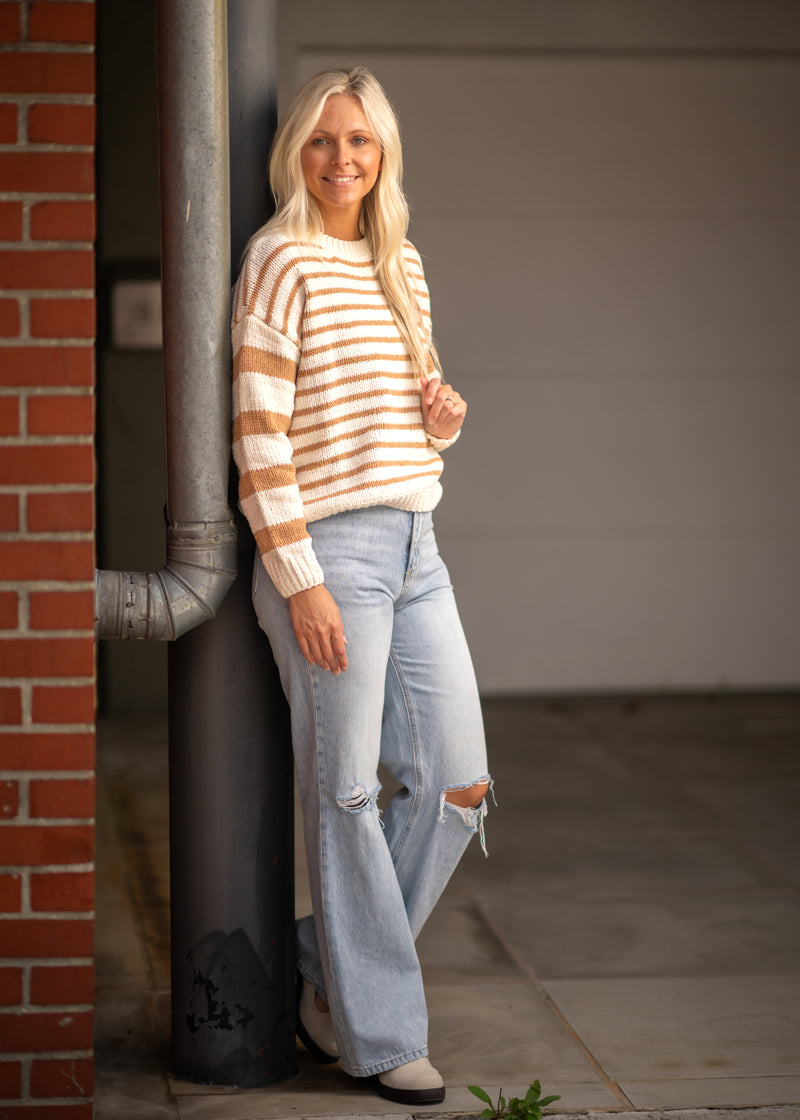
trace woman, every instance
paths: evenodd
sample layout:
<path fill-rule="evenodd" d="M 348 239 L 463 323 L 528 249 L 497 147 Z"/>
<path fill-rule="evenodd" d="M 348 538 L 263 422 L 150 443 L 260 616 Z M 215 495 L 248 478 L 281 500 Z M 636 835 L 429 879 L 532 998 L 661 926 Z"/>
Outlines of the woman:
<path fill-rule="evenodd" d="M 298 93 L 273 144 L 269 174 L 278 212 L 252 239 L 233 297 L 234 452 L 240 475 L 240 501 L 258 543 L 252 595 L 260 624 L 269 638 L 290 706 L 314 913 L 298 922 L 298 1033 L 310 1052 L 358 1077 L 374 1077 L 380 1095 L 407 1105 L 443 1101 L 444 1081 L 428 1060 L 426 1005 L 414 941 L 474 832 L 482 833 L 489 783 L 477 688 L 446 571 L 436 549 L 430 514 L 440 498 L 441 451 L 457 439 L 468 406 L 438 372 L 430 330 L 429 300 L 419 255 L 405 238 L 409 216 L 401 188 L 401 154 L 397 120 L 379 83 L 362 68 L 321 73 Z M 379 816 L 379 760 L 401 785 Z"/>

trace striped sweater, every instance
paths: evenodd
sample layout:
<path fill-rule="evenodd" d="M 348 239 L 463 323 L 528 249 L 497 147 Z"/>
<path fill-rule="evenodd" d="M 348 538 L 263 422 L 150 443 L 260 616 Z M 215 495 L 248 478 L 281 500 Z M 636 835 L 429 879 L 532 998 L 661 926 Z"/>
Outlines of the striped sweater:
<path fill-rule="evenodd" d="M 252 245 L 234 290 L 232 321 L 234 412 L 233 453 L 240 473 L 239 500 L 258 544 L 265 568 L 283 597 L 325 582 L 306 524 L 339 512 L 381 504 L 412 511 L 432 510 L 441 496 L 439 451 L 450 443 L 426 435 L 422 423 L 419 382 L 377 280 L 368 241 L 341 241 L 322 235 L 317 242 L 293 240 L 282 234 L 267 234 Z M 430 324 L 429 298 L 419 255 L 410 243 L 404 243 L 404 258 L 422 309 L 424 322 Z"/>

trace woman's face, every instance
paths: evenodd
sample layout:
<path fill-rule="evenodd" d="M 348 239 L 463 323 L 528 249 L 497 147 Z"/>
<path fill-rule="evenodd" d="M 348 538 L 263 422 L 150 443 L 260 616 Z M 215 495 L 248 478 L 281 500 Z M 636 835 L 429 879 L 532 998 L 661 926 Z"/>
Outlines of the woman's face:
<path fill-rule="evenodd" d="M 326 234 L 346 238 L 357 236 L 358 222 L 363 199 L 375 185 L 381 165 L 381 150 L 377 139 L 369 126 L 360 101 L 355 97 L 343 94 L 329 96 L 313 131 L 301 150 L 301 164 L 307 188 L 319 205 Z"/>

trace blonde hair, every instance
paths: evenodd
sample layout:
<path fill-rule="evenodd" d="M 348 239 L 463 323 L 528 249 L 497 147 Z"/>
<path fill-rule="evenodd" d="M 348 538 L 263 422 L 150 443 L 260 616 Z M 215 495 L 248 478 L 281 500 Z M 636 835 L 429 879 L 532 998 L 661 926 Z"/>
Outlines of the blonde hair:
<path fill-rule="evenodd" d="M 329 97 L 338 93 L 357 98 L 381 147 L 382 161 L 376 184 L 363 201 L 359 221 L 360 233 L 369 240 L 378 280 L 417 374 L 426 375 L 438 367 L 438 358 L 403 260 L 402 249 L 408 228 L 409 210 L 402 188 L 402 153 L 397 117 L 382 87 L 365 67 L 323 71 L 307 82 L 295 96 L 275 136 L 270 155 L 270 184 L 276 205 L 276 213 L 254 236 L 251 242 L 266 232 L 284 232 L 295 236 L 315 238 L 323 232 L 323 221 L 316 201 L 306 187 L 301 162 L 301 150 L 313 131 Z"/>

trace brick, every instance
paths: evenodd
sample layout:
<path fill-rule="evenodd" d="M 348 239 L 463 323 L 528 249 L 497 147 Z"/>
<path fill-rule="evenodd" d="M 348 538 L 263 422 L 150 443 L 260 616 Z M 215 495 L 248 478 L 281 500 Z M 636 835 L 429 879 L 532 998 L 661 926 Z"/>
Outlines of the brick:
<path fill-rule="evenodd" d="M 0 629 L 16 629 L 18 625 L 18 607 L 19 601 L 17 593 L 12 591 L 4 591 L 0 593 Z M 0 503 L 0 510 L 2 510 L 2 503 Z"/>
<path fill-rule="evenodd" d="M 0 201 L 0 241 L 19 241 L 22 237 L 22 226 L 23 208 L 21 202 L 13 201 Z M 0 119 L 2 119 L 2 108 L 0 104 Z"/>
<path fill-rule="evenodd" d="M 28 405 L 28 415 L 27 426 L 29 435 L 92 435 L 94 430 L 94 397 L 87 394 L 79 396 L 38 396 L 30 398 Z M 91 326 L 93 331 L 94 319 L 93 315 L 94 301 L 88 300 L 75 301 L 51 301 L 57 303 L 65 302 L 84 303 L 90 306 Z"/>
<path fill-rule="evenodd" d="M 3 57 L 3 65 L 0 69 L 0 92 L 23 93 L 94 93 L 95 83 L 94 56 L 90 54 L 37 52 L 24 53 L 6 53 Z"/>
<path fill-rule="evenodd" d="M 88 636 L 84 638 L 13 638 L 0 640 L 0 674 L 9 677 L 67 677 L 76 676 L 91 677 L 94 669 L 93 646 L 92 638 Z"/>
<path fill-rule="evenodd" d="M 36 0 L 31 7 L 29 21 L 29 41 L 36 42 L 71 43 L 91 44 L 95 42 L 94 4 L 64 0 Z"/>
<path fill-rule="evenodd" d="M 28 141 L 36 143 L 54 143 L 76 145 L 92 145 L 95 140 L 95 109 L 94 105 L 54 104 L 40 104 L 31 106 L 28 113 Z"/>
<path fill-rule="evenodd" d="M 91 250 L 65 250 L 37 249 L 32 251 L 0 250 L 0 289 L 12 290 L 29 289 L 49 290 L 53 289 L 94 288 L 94 259 Z M 4 189 L 37 189 L 24 187 Z"/>
<path fill-rule="evenodd" d="M 16 397 L 4 397 L 0 396 L 0 435 L 11 436 L 15 436 L 19 434 L 19 403 Z M 2 308 L 0 303 L 0 316 L 2 313 Z"/>
<path fill-rule="evenodd" d="M 93 201 L 54 201 L 50 200 L 37 203 L 31 208 L 31 235 L 33 239 L 54 240 L 93 241 L 96 235 L 96 209 Z"/>
<path fill-rule="evenodd" d="M 58 687 L 36 686 L 33 690 L 33 722 L 37 724 L 66 723 L 90 723 L 94 720 L 95 706 L 94 686 L 64 686 Z M 2 701 L 2 694 L 0 690 L 0 704 Z"/>
<path fill-rule="evenodd" d="M 9 824 L 0 829 L 0 851 L 3 855 L 0 864 L 7 866 L 30 866 L 67 864 L 89 862 L 93 856 L 93 829 L 91 825 L 25 825 Z M 80 956 L 85 954 L 79 953 L 60 953 L 56 955 Z M 8 954 L 0 953 L 0 957 Z"/>
<path fill-rule="evenodd" d="M 27 1102 L 19 1105 L 3 1105 L 0 1114 L 0 1120 L 93 1120 L 93 1106 L 91 1102 L 69 1105 L 54 1104 L 50 1105 Z"/>
<path fill-rule="evenodd" d="M 62 911 L 67 912 L 92 911 L 94 904 L 94 875 L 88 872 L 60 873 L 35 873 L 31 875 L 31 906 L 34 911 L 45 912 Z"/>
<path fill-rule="evenodd" d="M 31 335 L 35 338 L 93 338 L 96 332 L 95 303 L 94 299 L 36 299 L 31 301 Z"/>
<path fill-rule="evenodd" d="M 14 494 L 0 494 L 0 532 L 16 532 L 19 527 L 19 497 Z M 16 627 L 16 604 L 14 604 L 13 613 L 13 621 L 9 624 L 4 621 L 6 615 L 4 609 L 0 606 L 0 630 L 9 626 Z M 4 597 L 11 593 L 3 592 L 0 595 L 0 603 L 4 603 Z"/>
<path fill-rule="evenodd" d="M 16 104 L 0 104 L 0 143 L 16 143 L 18 136 L 18 112 Z"/>
<path fill-rule="evenodd" d="M 9 338 L 18 336 L 20 328 L 20 321 L 19 304 L 16 299 L 0 299 L 0 337 Z"/>
<path fill-rule="evenodd" d="M 0 955 L 10 960 L 34 958 L 46 959 L 91 957 L 94 951 L 94 921 L 89 917 L 77 916 L 59 919 L 49 917 L 27 918 L 8 916 L 0 924 Z M 0 1039 L 3 1033 L 0 1026 Z"/>
<path fill-rule="evenodd" d="M 77 152 L 54 152 L 6 151 L 0 166 L 0 190 L 50 192 L 54 190 L 82 193 L 92 193 L 94 184 L 94 167 L 92 154 Z M 16 288 L 33 286 L 16 284 Z"/>
<path fill-rule="evenodd" d="M 95 303 L 94 299 L 41 299 L 31 301 L 31 335 L 35 338 L 93 338 L 96 332 Z"/>
<path fill-rule="evenodd" d="M 18 967 L 0 967 L 0 1006 L 5 1007 L 14 1006 L 22 1002 L 22 982 L 23 978 L 22 969 Z"/>
<path fill-rule="evenodd" d="M 32 532 L 61 531 L 91 531 L 94 527 L 94 501 L 92 492 L 88 490 L 83 492 L 49 493 L 28 494 L 27 515 L 28 529 Z"/>
<path fill-rule="evenodd" d="M 23 484 L 31 485 L 45 483 L 89 483 L 93 481 L 94 467 L 92 448 L 87 444 L 54 444 L 28 445 L 0 447 L 0 476 L 6 485 Z"/>
<path fill-rule="evenodd" d="M 91 770 L 95 761 L 95 736 L 91 733 L 32 733 L 18 734 L 7 732 L 0 734 L 0 751 L 5 769 L 37 771 L 56 770 Z"/>
<path fill-rule="evenodd" d="M 21 38 L 21 6 L 19 2 L 1 2 L 0 7 L 0 41 L 7 43 L 19 42 Z"/>
<path fill-rule="evenodd" d="M 0 912 L 5 915 L 19 913 L 21 906 L 21 879 L 20 874 L 6 873 L 0 875 Z"/>
<path fill-rule="evenodd" d="M 82 591 L 68 592 L 32 592 L 30 598 L 30 618 L 32 628 L 49 630 L 68 629 L 92 629 L 94 625 L 94 596 L 92 591 Z"/>
<path fill-rule="evenodd" d="M 18 782 L 10 779 L 0 781 L 0 820 L 10 820 L 15 818 L 18 812 L 19 800 L 19 789 Z"/>
<path fill-rule="evenodd" d="M 65 580 L 88 579 L 93 577 L 93 550 L 91 541 L 81 542 L 53 540 L 46 543 L 10 540 L 4 541 L 0 553 L 0 580 L 31 580 L 48 579 Z"/>
<path fill-rule="evenodd" d="M 21 1052 L 29 1051 L 34 1052 L 63 1051 L 91 1049 L 92 1043 L 92 1017 L 89 1011 L 67 1014 L 60 1012 L 7 1012 L 0 1015 L 0 1037 L 3 1041 L 2 1049 L 6 1051 Z M 25 1114 L 38 1116 L 35 1112 Z"/>
<path fill-rule="evenodd" d="M 66 818 L 89 819 L 94 817 L 95 805 L 95 788 L 94 779 L 46 779 L 32 781 L 30 788 L 30 815 L 34 818 Z"/>
<path fill-rule="evenodd" d="M 21 690 L 17 687 L 0 687 L 0 724 L 9 725 L 17 725 L 21 723 Z"/>
<path fill-rule="evenodd" d="M 92 347 L 5 347 L 0 353 L 0 384 L 6 386 L 91 386 L 94 381 L 94 352 Z"/>
<path fill-rule="evenodd" d="M 94 996 L 94 969 L 92 965 L 66 965 L 52 966 L 42 965 L 33 967 L 31 973 L 31 1003 L 36 1006 L 62 1006 L 78 1004 L 92 1004 Z"/>
<path fill-rule="evenodd" d="M 22 1067 L 21 1062 L 14 1060 L 0 1062 L 0 1098 L 5 1099 L 17 1098 L 21 1095 L 22 1075 Z"/>
<path fill-rule="evenodd" d="M 32 1098 L 55 1098 L 88 1097 L 92 1096 L 94 1081 L 94 1067 L 93 1060 L 89 1058 L 74 1059 L 64 1058 L 56 1060 L 35 1060 L 32 1065 L 30 1084 L 30 1094 Z"/>

